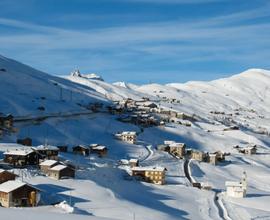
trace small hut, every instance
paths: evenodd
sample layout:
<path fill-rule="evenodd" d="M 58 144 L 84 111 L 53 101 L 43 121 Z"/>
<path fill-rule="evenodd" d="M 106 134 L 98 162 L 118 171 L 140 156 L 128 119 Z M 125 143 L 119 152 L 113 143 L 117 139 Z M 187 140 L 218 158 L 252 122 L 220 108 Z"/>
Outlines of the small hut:
<path fill-rule="evenodd" d="M 15 180 L 17 176 L 17 175 L 13 173 L 6 170 L 0 169 L 0 184 L 1 184 L 10 180 Z"/>
<path fill-rule="evenodd" d="M 107 155 L 108 149 L 106 146 L 104 146 L 96 144 L 92 144 L 91 146 L 90 144 L 90 153 L 94 153 L 99 155 L 99 157 L 102 157 Z"/>
<path fill-rule="evenodd" d="M 83 145 L 77 145 L 79 146 L 74 146 L 73 149 L 73 153 L 76 154 L 82 155 L 85 156 L 89 156 L 90 150 L 87 146 Z"/>
<path fill-rule="evenodd" d="M 70 167 L 65 165 L 60 164 L 55 166 L 54 166 L 49 169 L 48 169 L 47 173 L 49 177 L 53 178 L 58 180 L 64 178 L 74 178 L 75 176 L 75 169 L 74 169 Z"/>

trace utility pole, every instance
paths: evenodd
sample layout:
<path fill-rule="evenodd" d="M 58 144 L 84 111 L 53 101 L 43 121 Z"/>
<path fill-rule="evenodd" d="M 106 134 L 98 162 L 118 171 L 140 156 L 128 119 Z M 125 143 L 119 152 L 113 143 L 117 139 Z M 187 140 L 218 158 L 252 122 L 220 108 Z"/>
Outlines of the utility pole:
<path fill-rule="evenodd" d="M 63 99 L 63 97 L 61 96 L 63 96 L 62 92 L 63 94 L 62 87 L 60 87 L 60 101 L 64 100 Z"/>
<path fill-rule="evenodd" d="M 73 97 L 73 93 L 71 89 L 70 91 L 70 101 L 72 102 Z"/>

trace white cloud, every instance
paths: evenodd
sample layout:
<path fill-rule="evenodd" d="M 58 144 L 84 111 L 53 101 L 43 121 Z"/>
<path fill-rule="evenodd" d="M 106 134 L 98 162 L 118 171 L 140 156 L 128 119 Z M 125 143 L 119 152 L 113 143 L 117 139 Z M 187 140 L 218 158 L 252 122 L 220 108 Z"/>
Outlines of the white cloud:
<path fill-rule="evenodd" d="M 84 66 L 92 66 L 96 71 L 125 70 L 137 67 L 137 62 L 155 62 L 155 60 L 172 60 L 179 63 L 192 62 L 214 61 L 219 60 L 227 61 L 255 63 L 263 64 L 270 55 L 269 49 L 267 45 L 270 45 L 270 23 L 266 22 L 249 24 L 244 21 L 256 18 L 263 18 L 269 15 L 269 5 L 264 7 L 206 19 L 199 21 L 182 22 L 177 20 L 165 22 L 147 23 L 134 24 L 129 26 L 125 26 L 108 28 L 100 28 L 88 30 L 72 30 L 40 25 L 8 19 L 0 18 L 0 30 L 2 25 L 22 30 L 11 34 L 8 33 L 0 35 L 0 43 L 2 51 L 21 51 L 22 55 L 28 54 L 28 61 L 35 60 L 38 64 L 38 59 L 41 59 L 44 66 L 48 65 L 50 55 L 53 64 L 51 69 L 55 68 L 56 64 L 63 62 L 63 66 L 70 69 L 78 63 Z"/>

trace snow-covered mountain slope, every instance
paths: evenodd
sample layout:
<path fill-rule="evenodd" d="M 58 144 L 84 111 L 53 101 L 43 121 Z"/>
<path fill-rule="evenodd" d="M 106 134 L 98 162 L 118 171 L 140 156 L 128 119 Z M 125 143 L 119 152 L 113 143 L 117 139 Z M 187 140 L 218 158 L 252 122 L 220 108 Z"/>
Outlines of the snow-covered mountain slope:
<path fill-rule="evenodd" d="M 136 125 L 116 120 L 118 116 L 103 112 L 65 117 L 50 117 L 41 121 L 31 120 L 14 122 L 18 132 L 4 135 L 0 142 L 0 159 L 3 152 L 18 146 L 13 144 L 19 138 L 31 137 L 34 145 L 47 143 L 53 145 L 68 145 L 70 152 L 60 154 L 61 160 L 68 160 L 79 166 L 75 179 L 54 180 L 40 174 L 38 170 L 14 170 L 19 176 L 23 173 L 25 181 L 43 190 L 45 195 L 44 202 L 47 206 L 19 210 L 21 216 L 40 211 L 44 212 L 45 218 L 58 218 L 60 210 L 52 205 L 56 201 L 68 201 L 76 211 L 76 214 L 84 215 L 81 219 L 88 218 L 92 215 L 108 219 L 174 220 L 183 219 L 222 219 L 216 199 L 216 193 L 225 190 L 225 181 L 238 181 L 243 171 L 247 171 L 248 179 L 247 198 L 233 199 L 220 194 L 224 209 L 231 219 L 268 219 L 270 215 L 269 203 L 270 199 L 269 174 L 270 145 L 269 134 L 257 132 L 261 129 L 270 130 L 269 90 L 270 80 L 269 70 L 252 69 L 233 77 L 207 82 L 172 83 L 167 85 L 153 84 L 138 86 L 126 83 L 111 84 L 103 81 L 76 76 L 68 77 L 64 79 L 48 75 L 11 60 L 0 57 L 0 112 L 11 112 L 18 115 L 33 114 L 42 114 L 35 109 L 42 104 L 48 113 L 84 110 L 76 103 L 86 103 L 98 100 L 102 101 L 128 98 L 139 99 L 146 96 L 157 102 L 159 106 L 196 115 L 198 121 L 192 121 L 190 127 L 174 123 L 142 129 Z M 184 167 L 185 161 L 176 159 L 167 153 L 156 150 L 156 146 L 165 140 L 173 140 L 186 143 L 188 148 L 211 152 L 222 151 L 230 153 L 224 161 L 215 166 L 208 163 L 190 161 L 190 169 L 192 176 L 196 181 L 209 184 L 214 190 L 200 190 L 191 186 L 185 176 Z M 167 168 L 166 185 L 159 186 L 134 180 L 127 179 L 127 174 L 118 168 L 118 160 L 123 159 L 138 158 L 142 166 L 163 166 Z M 107 146 L 109 150 L 106 157 L 100 158 L 92 154 L 87 157 L 72 154 L 71 147 L 80 144 L 91 144 L 97 143 Z M 119 131 L 138 131 L 138 144 L 129 144 L 115 139 L 113 134 Z M 246 146 L 250 142 L 258 145 L 257 155 L 243 155 L 233 148 L 234 145 Z M 16 216 L 15 210 L 4 209 L 4 216 Z M 240 130 L 223 130 L 230 125 L 238 125 Z M 78 219 L 77 215 L 60 214 L 69 219 Z M 59 100 L 60 84 L 63 89 L 63 101 Z M 74 91 L 71 99 L 70 90 Z"/>
<path fill-rule="evenodd" d="M 270 71 L 259 69 L 251 69 L 237 75 L 227 78 L 206 82 L 189 82 L 184 84 L 174 83 L 163 85 L 156 84 L 144 85 L 136 88 L 137 91 L 154 96 L 165 97 L 171 99 L 176 99 L 180 101 L 180 104 L 176 104 L 165 102 L 161 102 L 161 105 L 163 105 L 173 109 L 186 112 L 191 114 L 195 114 L 205 119 L 210 118 L 216 118 L 217 115 L 208 113 L 212 112 L 223 112 L 226 114 L 238 115 L 237 119 L 244 119 L 241 121 L 253 121 L 249 119 L 255 118 L 258 120 L 253 120 L 258 126 L 270 128 L 270 108 L 269 110 L 270 102 L 270 90 Z M 245 116 L 243 116 L 243 112 L 245 112 Z"/>
<path fill-rule="evenodd" d="M 22 116 L 32 114 L 39 114 L 42 112 L 37 108 L 42 107 L 46 109 L 42 113 L 49 113 L 73 111 L 78 111 L 83 110 L 77 103 L 85 104 L 96 101 L 107 102 L 103 95 L 92 90 L 88 87 L 74 83 L 68 80 L 54 76 L 49 75 L 10 59 L 0 56 L 0 84 L 1 82 L 0 91 L 0 108 L 2 113 L 10 113 Z"/>
<path fill-rule="evenodd" d="M 142 93 L 135 90 L 133 89 L 137 87 L 134 85 L 128 85 L 124 83 L 121 83 L 111 84 L 103 81 L 92 79 L 87 78 L 73 75 L 65 77 L 73 82 L 84 85 L 96 91 L 97 92 L 102 94 L 107 98 L 111 100 L 119 100 L 127 98 L 131 98 L 137 100 L 141 98 L 141 97 L 148 96 L 148 95 Z"/>
<path fill-rule="evenodd" d="M 180 94 L 182 90 L 189 93 L 190 97 L 184 97 L 183 102 L 187 99 L 189 101 L 193 100 L 197 102 L 201 100 L 201 103 L 203 103 L 209 107 L 205 109 L 213 108 L 213 110 L 220 110 L 216 108 L 231 110 L 241 107 L 257 109 L 257 110 L 262 111 L 268 110 L 268 106 L 270 105 L 270 99 L 266 99 L 270 94 L 270 71 L 258 69 L 251 69 L 244 72 L 234 76 L 209 82 L 192 82 L 184 84 L 169 84 L 168 86 L 178 89 Z"/>

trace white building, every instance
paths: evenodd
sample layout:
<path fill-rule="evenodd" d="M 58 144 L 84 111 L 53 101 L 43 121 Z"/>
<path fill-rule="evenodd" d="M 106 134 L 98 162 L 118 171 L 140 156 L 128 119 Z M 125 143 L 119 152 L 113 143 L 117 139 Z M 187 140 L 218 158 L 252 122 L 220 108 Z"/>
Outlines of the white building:
<path fill-rule="evenodd" d="M 133 144 L 135 144 L 137 139 L 137 135 L 136 132 L 132 131 L 123 131 L 125 132 L 115 134 L 115 137 L 122 140 L 123 141 Z"/>
<path fill-rule="evenodd" d="M 237 198 L 242 198 L 246 196 L 247 186 L 247 176 L 245 171 L 243 174 L 243 176 L 240 182 L 238 182 L 226 181 L 225 184 L 226 188 L 226 192 L 227 196 Z"/>

